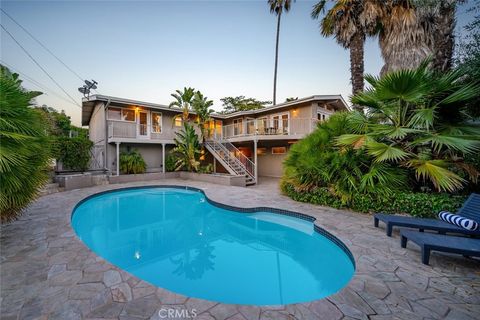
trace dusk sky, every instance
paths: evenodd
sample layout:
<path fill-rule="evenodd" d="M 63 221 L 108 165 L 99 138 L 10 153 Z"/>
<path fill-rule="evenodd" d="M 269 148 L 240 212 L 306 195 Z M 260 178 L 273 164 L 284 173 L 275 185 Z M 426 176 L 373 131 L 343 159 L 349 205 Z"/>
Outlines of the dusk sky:
<path fill-rule="evenodd" d="M 130 1 L 81 2 L 65 1 L 14 1 L 10 2 L 2 1 L 0 6 L 83 78 L 99 81 L 98 93 L 126 98 L 164 104 L 171 102 L 170 93 L 185 86 L 194 86 L 214 101 L 214 109 L 221 110 L 220 97 L 243 95 L 264 100 L 272 100 L 276 18 L 270 14 L 266 1 L 152 1 L 148 2 Z M 289 13 L 283 16 L 281 26 L 277 101 L 282 102 L 288 97 L 302 97 L 318 94 L 342 94 L 347 100 L 351 91 L 348 51 L 337 45 L 334 38 L 323 38 L 318 31 L 318 22 L 309 18 L 313 1 L 295 1 Z M 43 88 L 22 76 L 25 88 L 46 92 L 36 101 L 67 112 L 76 126 L 80 124 L 81 111 L 30 59 L 2 29 L 1 36 L 1 62 L 40 83 Z M 0 22 L 80 105 L 82 96 L 76 89 L 83 84 L 79 79 L 51 56 L 2 13 Z M 368 39 L 365 50 L 365 73 L 378 74 L 383 63 L 376 39 Z M 458 11 L 457 31 L 471 19 L 472 13 L 465 13 L 469 5 L 463 5 Z"/>

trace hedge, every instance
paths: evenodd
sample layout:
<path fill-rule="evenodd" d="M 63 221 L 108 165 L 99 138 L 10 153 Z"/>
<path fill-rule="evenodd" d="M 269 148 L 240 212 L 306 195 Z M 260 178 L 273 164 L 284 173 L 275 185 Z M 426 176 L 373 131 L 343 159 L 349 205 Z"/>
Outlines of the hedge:
<path fill-rule="evenodd" d="M 281 186 L 282 192 L 291 198 L 296 201 L 309 203 L 338 208 L 346 208 L 354 211 L 366 213 L 374 213 L 379 212 L 392 214 L 397 213 L 407 214 L 417 217 L 434 218 L 442 210 L 453 212 L 460 208 L 467 196 L 459 195 L 453 195 L 442 193 L 427 193 L 397 192 L 391 195 L 382 197 L 370 194 L 354 194 L 352 200 L 348 205 L 342 204 L 341 200 L 330 193 L 327 188 L 317 188 L 312 191 L 306 192 L 300 192 L 296 191 L 293 185 L 287 182 L 283 182 Z"/>

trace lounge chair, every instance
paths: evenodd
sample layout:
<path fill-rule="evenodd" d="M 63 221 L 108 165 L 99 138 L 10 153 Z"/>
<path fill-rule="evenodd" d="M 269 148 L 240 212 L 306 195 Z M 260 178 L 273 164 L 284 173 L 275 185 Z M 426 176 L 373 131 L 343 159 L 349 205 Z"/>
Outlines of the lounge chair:
<path fill-rule="evenodd" d="M 420 246 L 421 250 L 422 263 L 429 265 L 430 251 L 436 251 L 460 254 L 467 256 L 472 256 L 480 257 L 480 239 L 460 237 L 451 236 L 428 233 L 423 233 L 415 231 L 402 230 L 400 231 L 401 237 L 401 247 L 406 249 L 407 241 L 409 240 Z"/>
<path fill-rule="evenodd" d="M 421 232 L 428 230 L 436 231 L 441 234 L 450 233 L 455 233 L 465 235 L 480 236 L 480 230 L 472 231 L 438 219 L 430 219 L 393 215 L 379 213 L 374 215 L 374 226 L 379 227 L 379 221 L 383 221 L 386 225 L 386 233 L 389 238 L 392 234 L 392 230 L 394 226 L 412 228 L 417 229 Z M 467 218 L 472 219 L 480 223 L 480 195 L 473 192 L 458 211 L 457 214 Z"/>

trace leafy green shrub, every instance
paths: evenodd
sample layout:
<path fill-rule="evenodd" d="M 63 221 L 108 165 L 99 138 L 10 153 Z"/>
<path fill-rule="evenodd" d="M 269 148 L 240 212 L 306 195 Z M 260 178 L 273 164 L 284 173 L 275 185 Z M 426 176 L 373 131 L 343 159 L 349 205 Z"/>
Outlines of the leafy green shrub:
<path fill-rule="evenodd" d="M 371 158 L 360 150 L 350 147 L 338 148 L 335 144 L 335 137 L 350 132 L 347 120 L 349 113 L 337 113 L 327 121 L 320 124 L 316 130 L 302 140 L 292 146 L 284 162 L 285 171 L 283 179 L 295 185 L 296 189 L 308 191 L 313 188 L 322 187 L 328 188 L 332 194 L 341 198 L 343 203 L 348 203 L 353 195 L 359 192 L 366 193 L 390 193 L 403 187 L 402 182 L 403 170 L 381 163 L 371 163 Z"/>
<path fill-rule="evenodd" d="M 326 206 L 337 208 L 348 208 L 358 212 L 369 213 L 381 212 L 393 214 L 396 213 L 403 213 L 418 217 L 426 217 L 433 218 L 440 210 L 447 210 L 454 213 L 465 201 L 466 197 L 458 195 L 454 196 L 444 193 L 416 193 L 405 191 L 401 191 L 389 195 L 367 194 L 357 193 L 352 196 L 351 202 L 347 205 L 343 204 L 341 199 L 332 195 L 328 188 L 323 187 L 315 188 L 309 191 L 304 191 L 296 190 L 294 185 L 286 181 L 282 181 L 281 188 L 284 193 L 295 201 L 311 203 Z"/>
<path fill-rule="evenodd" d="M 353 133 L 343 134 L 335 139 L 339 147 L 344 146 L 353 147 L 372 159 L 372 164 L 382 163 L 402 168 L 412 177 L 411 187 L 416 191 L 427 189 L 443 192 L 456 192 L 463 189 L 469 182 L 476 183 L 480 172 L 462 159 L 467 155 L 477 155 L 480 150 L 480 126 L 469 119 L 465 113 L 465 105 L 480 95 L 480 85 L 474 82 L 466 83 L 462 80 L 466 74 L 458 70 L 441 74 L 435 73 L 429 69 L 428 60 L 415 70 L 401 70 L 389 73 L 381 77 L 366 76 L 366 80 L 370 83 L 371 88 L 353 97 L 352 102 L 367 109 L 366 113 L 352 112 L 346 120 Z"/>
<path fill-rule="evenodd" d="M 176 146 L 173 150 L 177 158 L 175 166 L 175 171 L 185 170 L 190 172 L 194 172 L 198 171 L 200 164 L 199 158 L 201 153 L 201 149 L 199 141 L 199 137 L 195 131 L 194 127 L 187 122 L 184 122 L 182 130 L 175 133 L 176 137 L 174 139 Z"/>
<path fill-rule="evenodd" d="M 146 170 L 146 164 L 141 154 L 136 150 L 132 150 L 128 152 L 122 152 L 120 155 L 120 169 L 122 173 L 127 174 L 135 174 L 144 173 Z"/>
<path fill-rule="evenodd" d="M 85 171 L 89 168 L 91 157 L 91 149 L 93 146 L 93 142 L 89 138 L 85 136 L 80 135 L 77 137 L 71 138 L 63 136 L 57 137 L 55 145 L 57 159 L 63 163 L 64 167 L 72 170 Z"/>
<path fill-rule="evenodd" d="M 200 166 L 198 172 L 201 173 L 208 174 L 213 172 L 213 166 L 212 164 L 208 164 L 204 166 Z"/>
<path fill-rule="evenodd" d="M 1 142 L 0 155 L 0 217 L 2 223 L 12 220 L 19 216 L 21 212 L 38 194 L 39 190 L 48 180 L 47 169 L 51 152 L 50 141 L 47 135 L 49 128 L 46 120 L 42 113 L 31 107 L 33 98 L 42 93 L 26 91 L 22 86 L 17 74 L 11 74 L 7 68 L 0 66 L 0 138 Z"/>
<path fill-rule="evenodd" d="M 166 172 L 171 172 L 175 171 L 177 158 L 174 154 L 168 154 L 165 159 L 165 168 Z"/>

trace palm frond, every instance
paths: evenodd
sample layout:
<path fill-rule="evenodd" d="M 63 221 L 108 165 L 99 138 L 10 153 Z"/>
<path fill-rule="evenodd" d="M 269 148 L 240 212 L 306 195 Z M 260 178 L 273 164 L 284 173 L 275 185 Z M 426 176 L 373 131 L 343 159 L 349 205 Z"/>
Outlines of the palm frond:
<path fill-rule="evenodd" d="M 387 161 L 394 162 L 399 162 L 407 159 L 410 155 L 409 153 L 395 146 L 377 142 L 373 141 L 369 141 L 366 145 L 367 151 L 368 154 L 374 157 L 374 162 L 383 162 Z"/>
<path fill-rule="evenodd" d="M 453 172 L 447 169 L 448 163 L 443 160 L 423 160 L 415 159 L 407 162 L 407 166 L 411 167 L 415 169 L 415 173 L 417 180 L 431 181 L 435 187 L 439 191 L 446 191 L 453 192 L 462 188 L 464 183 L 467 181 Z"/>
<path fill-rule="evenodd" d="M 358 149 L 364 147 L 368 140 L 371 139 L 368 135 L 364 134 L 343 134 L 335 139 L 336 145 L 341 146 L 350 146 L 354 148 L 354 149 Z"/>
<path fill-rule="evenodd" d="M 480 149 L 480 141 L 467 139 L 463 136 L 451 136 L 439 134 L 430 134 L 425 137 L 419 138 L 412 142 L 412 145 L 419 145 L 427 143 L 430 144 L 435 152 L 440 152 L 444 148 L 455 150 L 463 153 L 468 154 L 476 152 Z"/>

